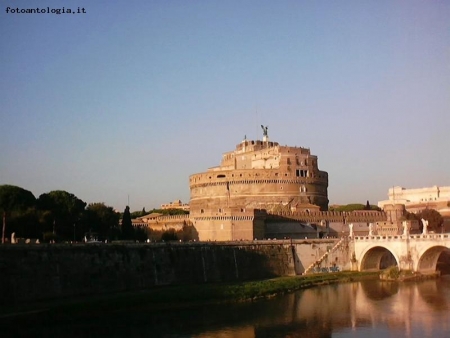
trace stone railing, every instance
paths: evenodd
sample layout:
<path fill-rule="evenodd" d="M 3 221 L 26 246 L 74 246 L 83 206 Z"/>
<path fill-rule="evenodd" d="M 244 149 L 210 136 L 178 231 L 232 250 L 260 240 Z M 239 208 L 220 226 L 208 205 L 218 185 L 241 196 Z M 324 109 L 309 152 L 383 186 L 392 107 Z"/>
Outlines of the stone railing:
<path fill-rule="evenodd" d="M 380 241 L 393 240 L 404 239 L 402 240 L 411 239 L 418 240 L 422 239 L 443 240 L 450 240 L 450 235 L 449 233 L 441 234 L 431 234 L 427 233 L 429 234 L 425 234 L 401 235 L 403 234 L 397 235 L 383 235 L 361 236 L 355 236 L 352 238 L 356 241 Z"/>

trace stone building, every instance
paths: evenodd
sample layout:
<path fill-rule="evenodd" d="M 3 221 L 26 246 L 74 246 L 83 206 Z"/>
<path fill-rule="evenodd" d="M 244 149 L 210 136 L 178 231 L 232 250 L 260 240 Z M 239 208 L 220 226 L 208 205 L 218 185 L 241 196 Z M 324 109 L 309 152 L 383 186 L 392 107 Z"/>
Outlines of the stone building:
<path fill-rule="evenodd" d="M 388 200 L 380 201 L 378 202 L 378 206 L 384 209 L 385 205 L 398 204 L 403 204 L 408 212 L 416 213 L 427 208 L 437 210 L 444 218 L 450 218 L 450 186 L 442 187 L 435 186 L 431 187 L 412 189 L 408 189 L 398 186 L 388 189 Z"/>
<path fill-rule="evenodd" d="M 205 172 L 191 175 L 189 179 L 191 196 L 190 203 L 191 214 L 202 213 L 207 209 L 216 209 L 223 207 L 257 208 L 259 209 L 274 210 L 281 207 L 287 207 L 292 210 L 313 207 L 323 210 L 328 210 L 328 173 L 318 170 L 318 161 L 317 156 L 311 154 L 308 148 L 281 146 L 277 142 L 261 141 L 250 141 L 245 139 L 237 145 L 235 150 L 223 154 L 221 165 L 209 169 Z"/>
<path fill-rule="evenodd" d="M 443 221 L 442 231 L 446 232 L 450 232 L 450 186 L 437 186 L 412 189 L 408 189 L 398 186 L 388 189 L 388 200 L 379 201 L 377 205 L 385 210 L 391 205 L 403 205 L 406 211 L 414 213 L 418 213 L 425 209 L 433 209 L 437 211 L 442 215 L 444 222 Z"/>
<path fill-rule="evenodd" d="M 189 179 L 191 197 L 190 202 L 190 218 L 197 229 L 201 240 L 225 240 L 262 238 L 264 229 L 258 220 L 258 210 L 263 210 L 267 212 L 292 212 L 305 210 L 310 211 L 328 210 L 328 176 L 327 172 L 319 170 L 317 156 L 311 154 L 310 149 L 300 147 L 282 146 L 278 143 L 269 141 L 266 129 L 263 140 L 249 140 L 245 139 L 237 145 L 235 150 L 223 154 L 221 164 L 204 172 L 191 175 Z"/>
<path fill-rule="evenodd" d="M 317 156 L 311 154 L 310 149 L 301 147 L 282 146 L 278 143 L 269 141 L 265 126 L 263 140 L 244 140 L 238 144 L 234 150 L 223 154 L 220 165 L 189 177 L 190 195 L 190 214 L 173 216 L 151 215 L 144 216 L 139 220 L 154 230 L 181 229 L 186 225 L 194 226 L 198 241 L 226 241 L 263 239 L 340 237 L 350 234 L 350 225 L 355 236 L 396 234 L 402 234 L 405 211 L 413 211 L 416 206 L 433 206 L 445 216 L 449 206 L 450 196 L 450 187 L 436 187 L 421 189 L 406 189 L 398 187 L 389 190 L 389 200 L 377 203 L 384 211 L 375 211 L 365 210 L 349 212 L 328 211 L 328 173 L 319 169 Z M 412 232 L 419 230 L 419 224 L 409 222 L 408 226 Z"/>
<path fill-rule="evenodd" d="M 182 204 L 181 200 L 175 200 L 175 201 L 165 204 L 161 204 L 161 209 L 165 210 L 172 209 L 177 209 L 185 211 L 189 211 L 189 204 L 183 203 Z"/>

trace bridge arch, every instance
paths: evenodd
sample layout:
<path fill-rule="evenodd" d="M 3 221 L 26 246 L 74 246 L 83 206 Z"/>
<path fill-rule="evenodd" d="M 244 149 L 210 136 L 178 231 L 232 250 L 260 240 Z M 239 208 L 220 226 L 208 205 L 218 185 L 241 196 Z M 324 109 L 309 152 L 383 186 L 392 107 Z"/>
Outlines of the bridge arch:
<path fill-rule="evenodd" d="M 422 273 L 431 273 L 436 271 L 439 258 L 443 252 L 450 252 L 450 249 L 444 246 L 434 246 L 430 248 L 421 253 L 415 270 Z"/>
<path fill-rule="evenodd" d="M 359 267 L 358 271 L 368 271 L 381 270 L 389 267 L 394 265 L 399 266 L 399 260 L 395 253 L 389 249 L 383 246 L 376 246 L 367 250 L 362 254 L 362 258 Z"/>

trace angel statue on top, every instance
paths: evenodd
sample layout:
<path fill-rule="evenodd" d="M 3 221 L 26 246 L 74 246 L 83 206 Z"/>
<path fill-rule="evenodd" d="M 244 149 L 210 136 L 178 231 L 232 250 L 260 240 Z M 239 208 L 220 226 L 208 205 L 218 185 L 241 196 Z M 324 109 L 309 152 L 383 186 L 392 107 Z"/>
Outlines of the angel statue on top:
<path fill-rule="evenodd" d="M 265 128 L 262 124 L 261 127 L 263 131 L 263 135 L 264 137 L 268 137 L 268 126 L 265 126 Z"/>

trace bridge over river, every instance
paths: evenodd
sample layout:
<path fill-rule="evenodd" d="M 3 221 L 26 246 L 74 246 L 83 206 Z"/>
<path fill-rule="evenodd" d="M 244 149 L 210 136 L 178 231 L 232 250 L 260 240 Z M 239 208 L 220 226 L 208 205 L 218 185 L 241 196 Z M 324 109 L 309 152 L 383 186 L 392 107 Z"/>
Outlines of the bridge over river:
<path fill-rule="evenodd" d="M 446 251 L 450 251 L 450 233 L 438 234 L 429 234 L 409 234 L 386 236 L 379 236 L 375 235 L 369 236 L 357 236 L 353 237 L 351 242 L 354 248 L 352 259 L 352 268 L 359 271 L 378 270 L 385 268 L 392 265 L 396 265 L 403 270 L 410 270 L 423 273 L 430 273 L 436 271 L 437 262 L 442 252 Z"/>

